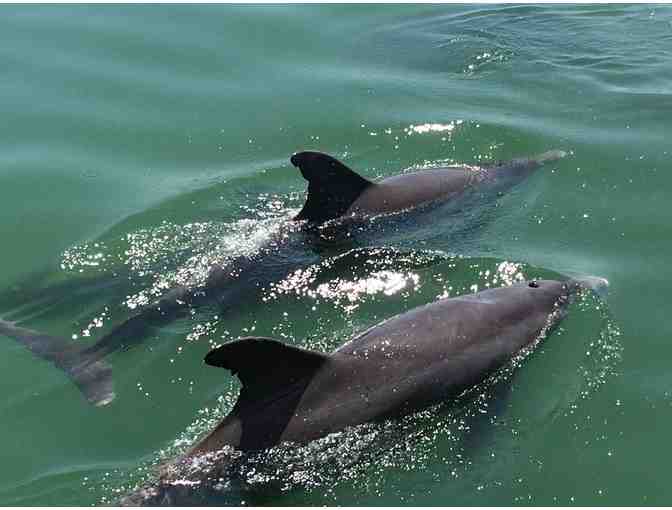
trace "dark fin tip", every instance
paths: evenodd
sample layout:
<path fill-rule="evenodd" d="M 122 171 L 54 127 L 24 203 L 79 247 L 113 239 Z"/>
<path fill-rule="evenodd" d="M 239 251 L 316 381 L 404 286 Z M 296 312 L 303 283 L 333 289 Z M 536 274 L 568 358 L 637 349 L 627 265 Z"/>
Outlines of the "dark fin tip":
<path fill-rule="evenodd" d="M 207 365 L 228 369 L 239 378 L 245 388 L 256 397 L 260 397 L 275 388 L 288 385 L 313 374 L 329 358 L 325 354 L 285 344 L 277 340 L 263 337 L 246 337 L 223 345 L 212 350 L 205 356 L 204 360 Z"/>
<path fill-rule="evenodd" d="M 330 155 L 314 151 L 296 152 L 290 159 L 291 163 L 300 169 L 302 175 L 308 182 L 308 196 L 303 208 L 295 219 L 319 223 L 334 219 L 342 216 L 365 189 L 373 184 Z"/>

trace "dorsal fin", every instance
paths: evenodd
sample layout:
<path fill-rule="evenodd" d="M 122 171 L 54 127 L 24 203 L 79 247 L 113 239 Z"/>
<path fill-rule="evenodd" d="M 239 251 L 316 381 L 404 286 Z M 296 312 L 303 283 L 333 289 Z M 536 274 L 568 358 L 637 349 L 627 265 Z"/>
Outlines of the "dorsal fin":
<path fill-rule="evenodd" d="M 295 153 L 291 158 L 292 164 L 300 169 L 303 176 L 308 182 L 308 195 L 305 205 L 295 219 L 319 223 L 337 218 L 345 213 L 362 192 L 373 183 L 362 177 L 335 158 L 323 153 L 310 151 Z"/>
<path fill-rule="evenodd" d="M 327 359 L 328 355 L 291 346 L 274 339 L 261 337 L 245 337 L 233 342 L 225 344 L 210 351 L 204 358 L 205 363 L 212 366 L 226 368 L 239 378 L 243 386 L 240 396 L 247 400 L 258 400 L 266 397 L 275 390 L 292 384 L 315 373 Z"/>

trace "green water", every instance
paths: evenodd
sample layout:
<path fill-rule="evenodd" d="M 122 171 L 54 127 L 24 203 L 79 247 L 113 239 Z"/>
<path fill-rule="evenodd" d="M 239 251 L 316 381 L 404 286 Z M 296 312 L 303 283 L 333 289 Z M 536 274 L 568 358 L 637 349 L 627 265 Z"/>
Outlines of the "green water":
<path fill-rule="evenodd" d="M 5 6 L 0 7 L 0 212 L 0 317 L 83 344 L 93 341 L 130 314 L 129 305 L 226 255 L 251 253 L 302 202 L 305 183 L 287 157 L 307 147 L 338 155 L 368 178 L 386 177 L 410 166 L 504 160 L 557 148 L 571 151 L 571 157 L 549 166 L 481 212 L 483 218 L 460 229 L 438 214 L 420 226 L 340 249 L 294 249 L 282 267 L 311 268 L 309 276 L 281 278 L 257 293 L 240 291 L 225 310 L 204 309 L 153 332 L 138 345 L 111 355 L 117 399 L 104 408 L 90 407 L 62 372 L 9 338 L 0 338 L 0 505 L 83 505 L 110 502 L 152 473 L 155 464 L 189 447 L 231 408 L 238 386 L 228 373 L 201 364 L 209 345 L 252 333 L 283 338 L 294 344 L 328 351 L 376 322 L 447 293 L 458 294 L 511 278 L 575 273 L 605 276 L 611 283 L 606 306 L 590 296 L 574 306 L 564 324 L 506 380 L 484 387 L 473 401 L 376 427 L 360 428 L 309 449 L 284 449 L 250 462 L 240 484 L 222 491 L 225 504 L 272 504 L 563 505 L 670 504 L 669 466 L 672 395 L 669 297 L 671 150 L 668 141 L 672 120 L 672 8 L 668 6 L 95 6 Z M 273 280 L 271 267 L 258 269 L 259 280 Z M 364 256 L 341 255 L 351 248 L 361 249 Z"/>

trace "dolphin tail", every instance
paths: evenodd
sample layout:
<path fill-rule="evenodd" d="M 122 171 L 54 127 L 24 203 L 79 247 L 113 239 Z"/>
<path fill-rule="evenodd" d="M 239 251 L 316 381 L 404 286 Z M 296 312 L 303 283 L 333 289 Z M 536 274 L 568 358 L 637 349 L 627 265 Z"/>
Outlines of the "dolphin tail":
<path fill-rule="evenodd" d="M 100 355 L 74 346 L 64 339 L 48 335 L 18 326 L 13 323 L 0 319 L 0 336 L 6 336 L 14 339 L 26 347 L 35 355 L 52 363 L 66 373 L 89 402 L 97 406 L 103 406 L 109 404 L 115 397 L 113 389 L 112 372 L 111 367 L 101 359 Z"/>
<path fill-rule="evenodd" d="M 571 281 L 579 285 L 580 287 L 591 291 L 604 301 L 606 301 L 608 297 L 609 281 L 605 278 L 592 275 L 586 275 L 577 273 L 567 272 L 566 275 L 570 277 Z"/>

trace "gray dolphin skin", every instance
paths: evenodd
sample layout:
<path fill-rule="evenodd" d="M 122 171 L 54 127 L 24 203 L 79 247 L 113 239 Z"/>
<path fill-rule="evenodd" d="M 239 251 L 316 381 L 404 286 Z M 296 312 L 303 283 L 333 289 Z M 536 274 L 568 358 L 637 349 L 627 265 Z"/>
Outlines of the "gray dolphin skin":
<path fill-rule="evenodd" d="M 263 449 L 285 441 L 303 443 L 349 426 L 407 414 L 460 394 L 508 361 L 523 348 L 531 344 L 564 316 L 563 312 L 572 295 L 583 286 L 576 281 L 539 280 L 457 297 L 443 299 L 396 316 L 364 332 L 330 354 L 325 354 L 289 346 L 273 339 L 248 337 L 214 349 L 205 356 L 205 364 L 228 369 L 239 377 L 242 387 L 237 403 L 229 415 L 193 449 L 192 454 L 217 450 L 227 445 L 243 451 Z"/>
<path fill-rule="evenodd" d="M 557 160 L 566 156 L 565 151 L 553 150 L 532 158 L 517 159 L 497 165 L 486 167 L 464 165 L 432 168 L 393 176 L 376 183 L 363 178 L 338 160 L 324 153 L 309 151 L 296 153 L 291 158 L 292 164 L 300 169 L 303 176 L 308 182 L 308 195 L 305 205 L 295 219 L 318 223 L 348 217 L 363 217 L 401 212 L 435 201 L 445 201 L 457 198 L 469 190 L 480 188 L 486 190 L 503 191 L 514 186 L 526 178 L 544 163 Z"/>
<path fill-rule="evenodd" d="M 305 204 L 290 226 L 295 230 L 297 226 L 309 229 L 329 221 L 350 218 L 362 220 L 375 215 L 405 212 L 427 203 L 457 199 L 469 190 L 504 191 L 518 184 L 546 162 L 557 160 L 565 156 L 563 151 L 555 150 L 530 158 L 518 159 L 491 167 L 457 166 L 435 168 L 393 176 L 375 183 L 364 178 L 333 157 L 319 152 L 305 151 L 294 154 L 290 159 L 308 182 L 308 192 Z M 67 374 L 90 403 L 100 406 L 110 403 L 115 398 L 111 369 L 102 358 L 124 347 L 139 342 L 147 333 L 150 328 L 162 325 L 186 313 L 188 308 L 218 301 L 242 275 L 251 268 L 263 263 L 263 259 L 275 252 L 283 245 L 286 231 L 282 232 L 253 257 L 238 257 L 226 266 L 212 266 L 205 284 L 195 287 L 182 286 L 171 289 L 163 296 L 117 326 L 93 345 L 84 347 L 71 345 L 69 341 L 37 332 L 0 319 L 0 335 L 16 339 L 37 356 L 53 363 Z"/>
<path fill-rule="evenodd" d="M 525 349 L 535 346 L 563 317 L 572 297 L 587 286 L 577 280 L 560 281 L 540 280 L 439 300 L 396 316 L 364 332 L 329 354 L 293 347 L 272 339 L 249 337 L 226 344 L 209 352 L 204 359 L 207 364 L 228 369 L 240 379 L 242 386 L 237 402 L 229 414 L 179 462 L 228 447 L 248 452 L 267 448 L 285 441 L 301 444 L 353 425 L 401 416 L 456 397 L 486 378 Z M 149 501 L 167 497 L 168 484 L 162 488 L 160 480 L 158 485 L 142 489 L 129 497 L 128 502 Z"/>

